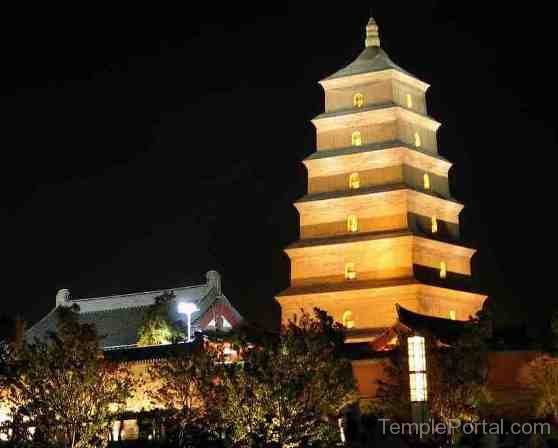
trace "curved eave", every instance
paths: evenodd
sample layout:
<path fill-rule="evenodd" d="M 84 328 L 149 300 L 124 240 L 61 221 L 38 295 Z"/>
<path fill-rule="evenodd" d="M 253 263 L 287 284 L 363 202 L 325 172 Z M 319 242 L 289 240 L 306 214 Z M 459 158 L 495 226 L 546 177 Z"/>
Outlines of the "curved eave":
<path fill-rule="evenodd" d="M 368 123 L 376 123 L 392 121 L 402 117 L 410 121 L 436 132 L 442 124 L 429 116 L 405 108 L 394 103 L 386 103 L 355 110 L 353 109 L 321 114 L 311 120 L 312 123 L 318 131 L 327 131 L 345 127 L 349 125 Z"/>
<path fill-rule="evenodd" d="M 285 252 L 289 253 L 295 250 L 311 247 L 316 247 L 328 245 L 332 245 L 375 240 L 413 236 L 412 232 L 406 229 L 402 230 L 381 231 L 371 232 L 364 232 L 356 234 L 339 235 L 328 237 L 324 237 L 310 238 L 296 241 L 285 248 Z"/>
<path fill-rule="evenodd" d="M 424 114 L 419 112 L 415 110 L 405 107 L 400 104 L 399 104 L 392 101 L 388 102 L 368 105 L 356 109 L 353 107 L 337 110 L 329 112 L 324 112 L 316 116 L 313 120 L 319 120 L 327 118 L 338 117 L 359 113 L 392 108 L 400 108 L 404 110 L 420 116 L 425 117 L 429 119 L 434 119 L 426 114 Z"/>
<path fill-rule="evenodd" d="M 411 145 L 400 140 L 393 140 L 386 142 L 365 144 L 361 146 L 353 146 L 341 148 L 327 149 L 317 151 L 306 157 L 303 161 L 313 160 L 337 156 L 379 151 L 389 149 L 397 149 L 401 148 L 411 150 L 421 154 L 446 163 L 451 167 L 451 163 L 445 158 L 439 155 L 418 147 Z"/>
<path fill-rule="evenodd" d="M 396 80 L 403 83 L 412 85 L 423 92 L 426 92 L 430 86 L 429 84 L 405 72 L 391 68 L 378 71 L 365 72 L 347 76 L 334 78 L 327 78 L 318 82 L 324 90 L 335 89 L 350 88 L 356 85 L 385 80 Z"/>
<path fill-rule="evenodd" d="M 302 296 L 310 294 L 318 294 L 338 292 L 376 289 L 383 288 L 397 288 L 403 286 L 419 285 L 418 281 L 411 277 L 407 278 L 355 281 L 339 283 L 327 283 L 315 285 L 296 286 L 292 286 L 276 295 L 277 299 L 281 301 L 288 301 L 291 297 L 295 301 L 298 296 Z"/>
<path fill-rule="evenodd" d="M 329 237 L 322 237 L 310 238 L 296 241 L 285 248 L 286 253 L 306 248 L 349 243 L 364 241 L 409 237 L 414 237 L 425 245 L 447 246 L 451 248 L 461 256 L 465 256 L 472 257 L 477 251 L 475 248 L 460 241 L 458 242 L 451 240 L 438 238 L 434 239 L 429 236 L 414 230 L 405 229 L 403 230 L 365 232 L 357 234 L 338 235 Z"/>
<path fill-rule="evenodd" d="M 290 302 L 296 303 L 302 298 L 306 298 L 311 295 L 315 295 L 380 289 L 399 288 L 416 288 L 423 291 L 425 295 L 429 293 L 437 293 L 441 296 L 446 296 L 458 301 L 475 305 L 482 305 L 488 296 L 472 289 L 467 289 L 453 288 L 449 285 L 434 285 L 413 277 L 395 279 L 354 281 L 339 283 L 331 283 L 315 285 L 292 286 L 276 295 L 277 300 L 285 304 Z"/>
<path fill-rule="evenodd" d="M 450 202 L 463 209 L 464 206 L 456 200 L 452 198 L 444 197 L 439 196 L 427 191 L 420 191 L 405 183 L 400 183 L 389 185 L 368 187 L 351 190 L 343 191 L 326 192 L 306 195 L 294 203 L 295 208 L 299 204 L 307 202 L 356 196 L 371 194 L 378 194 L 402 190 L 407 190 L 419 194 L 423 194 L 438 200 Z"/>

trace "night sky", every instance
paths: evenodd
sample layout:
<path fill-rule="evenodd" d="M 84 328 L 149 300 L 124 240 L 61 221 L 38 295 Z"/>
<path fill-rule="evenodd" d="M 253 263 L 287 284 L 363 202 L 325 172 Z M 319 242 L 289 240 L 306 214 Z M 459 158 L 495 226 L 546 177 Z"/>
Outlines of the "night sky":
<path fill-rule="evenodd" d="M 306 172 L 300 161 L 314 151 L 316 141 L 310 120 L 323 110 L 323 93 L 317 82 L 350 62 L 361 52 L 370 6 L 380 27 L 382 46 L 396 63 L 431 85 L 428 97 L 430 115 L 443 123 L 438 135 L 440 153 L 455 164 L 450 173 L 453 195 L 467 206 L 461 217 L 464 239 L 479 248 L 473 268 L 480 287 L 491 296 L 500 325 L 541 328 L 556 300 L 550 281 L 554 276 L 555 229 L 555 201 L 557 133 L 556 42 L 554 16 L 542 8 L 527 9 L 500 2 L 456 2 L 424 0 L 403 2 L 261 2 L 207 2 L 186 11 L 154 5 L 118 10 L 94 4 L 94 9 L 29 9 L 3 14 L 0 97 L 2 166 L 2 253 L 4 260 L 0 314 L 21 315 L 32 323 L 54 307 L 56 290 L 68 287 L 75 298 L 166 288 L 204 281 L 203 273 L 212 268 L 222 272 L 225 293 L 247 319 L 266 325 L 275 323 L 279 312 L 272 296 L 289 285 L 288 265 L 281 249 L 297 238 L 298 217 L 291 203 L 305 193 Z M 193 1 L 179 4 L 191 8 Z"/>

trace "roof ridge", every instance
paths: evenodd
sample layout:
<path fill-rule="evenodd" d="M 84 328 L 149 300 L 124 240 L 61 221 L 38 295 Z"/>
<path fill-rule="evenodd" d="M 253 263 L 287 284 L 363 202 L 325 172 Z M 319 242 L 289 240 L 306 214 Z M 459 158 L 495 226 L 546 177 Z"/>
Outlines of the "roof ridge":
<path fill-rule="evenodd" d="M 130 306 L 119 308 L 102 309 L 98 310 L 88 311 L 80 311 L 80 314 L 94 314 L 109 313 L 115 311 L 115 310 L 130 309 L 147 308 L 153 305 L 149 305 L 143 304 L 145 305 Z"/>
<path fill-rule="evenodd" d="M 141 295 L 145 295 L 157 293 L 163 293 L 169 291 L 189 289 L 198 288 L 207 286 L 207 283 L 203 283 L 199 284 L 191 285 L 187 286 L 183 286 L 154 290 L 135 292 L 122 294 L 118 294 L 103 296 L 87 298 L 75 299 L 70 299 L 69 303 L 75 302 L 74 303 L 91 301 L 100 300 L 107 300 L 122 297 L 136 296 Z"/>

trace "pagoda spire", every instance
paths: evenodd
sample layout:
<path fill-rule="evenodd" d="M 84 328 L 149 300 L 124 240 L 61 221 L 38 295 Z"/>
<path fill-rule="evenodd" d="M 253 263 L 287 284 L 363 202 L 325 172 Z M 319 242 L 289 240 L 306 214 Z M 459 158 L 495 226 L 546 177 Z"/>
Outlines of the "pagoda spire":
<path fill-rule="evenodd" d="M 375 20 L 371 15 L 366 28 L 366 36 L 365 45 L 368 49 L 368 47 L 380 47 L 379 29 Z"/>

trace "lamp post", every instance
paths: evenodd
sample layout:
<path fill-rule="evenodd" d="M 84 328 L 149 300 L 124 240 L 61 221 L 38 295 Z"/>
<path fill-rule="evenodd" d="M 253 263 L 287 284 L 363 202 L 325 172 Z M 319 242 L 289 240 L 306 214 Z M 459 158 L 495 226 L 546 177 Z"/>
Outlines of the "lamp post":
<path fill-rule="evenodd" d="M 195 312 L 199 311 L 199 309 L 195 303 L 191 302 L 178 302 L 178 313 L 187 315 L 187 323 L 188 333 L 187 342 L 191 342 L 191 315 Z"/>
<path fill-rule="evenodd" d="M 408 348 L 408 357 L 410 388 L 410 395 L 413 418 L 414 423 L 421 423 L 425 421 L 426 417 L 428 393 L 426 366 L 426 352 L 425 348 L 426 342 L 423 336 L 415 335 L 407 338 Z"/>

